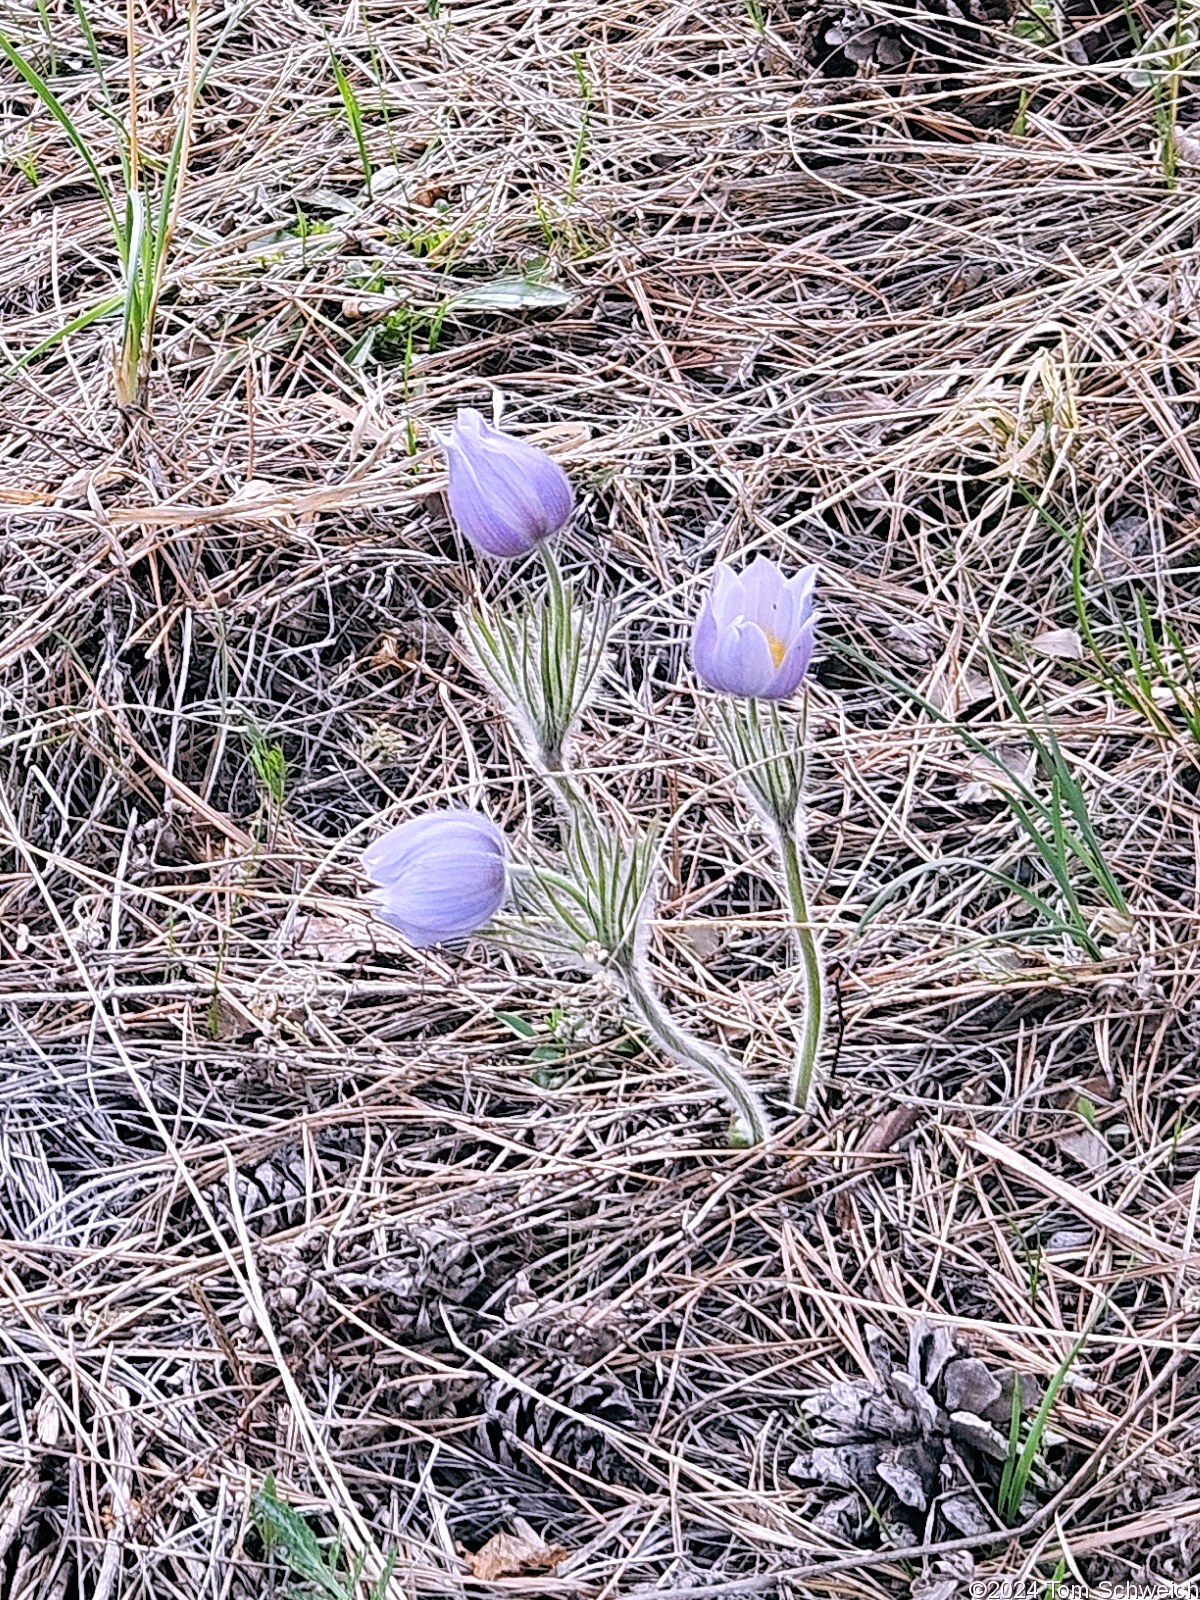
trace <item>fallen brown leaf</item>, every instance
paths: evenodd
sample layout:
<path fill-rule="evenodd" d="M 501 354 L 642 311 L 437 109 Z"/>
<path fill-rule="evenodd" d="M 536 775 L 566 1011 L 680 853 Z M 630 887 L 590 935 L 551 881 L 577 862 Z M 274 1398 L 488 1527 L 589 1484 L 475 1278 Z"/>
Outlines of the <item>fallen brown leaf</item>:
<path fill-rule="evenodd" d="M 553 1571 L 570 1553 L 562 1546 L 547 1544 L 523 1518 L 515 1517 L 513 1521 L 515 1533 L 501 1532 L 494 1535 L 475 1553 L 463 1549 L 462 1553 L 474 1577 L 483 1581 L 535 1572 Z"/>

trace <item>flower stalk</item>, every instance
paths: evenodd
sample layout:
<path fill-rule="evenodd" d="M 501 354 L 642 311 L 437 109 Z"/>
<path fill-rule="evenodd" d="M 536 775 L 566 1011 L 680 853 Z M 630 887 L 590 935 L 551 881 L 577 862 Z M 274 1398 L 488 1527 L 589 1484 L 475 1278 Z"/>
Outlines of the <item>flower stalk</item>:
<path fill-rule="evenodd" d="M 795 827 L 779 829 L 777 840 L 784 871 L 785 886 L 801 957 L 804 1026 L 800 1049 L 793 1072 L 790 1093 L 791 1104 L 799 1111 L 807 1111 L 825 1028 L 826 999 L 823 964 L 817 937 L 810 921 Z"/>
<path fill-rule="evenodd" d="M 718 1086 L 737 1110 L 739 1141 L 752 1145 L 764 1143 L 770 1136 L 770 1125 L 760 1100 L 742 1074 L 722 1052 L 684 1030 L 667 1011 L 641 964 L 617 964 L 614 970 L 620 981 L 628 1004 L 648 1033 L 666 1054 L 684 1068 L 691 1068 L 706 1076 Z"/>
<path fill-rule="evenodd" d="M 658 858 L 658 839 L 651 834 L 626 831 L 615 820 L 602 820 L 582 798 L 573 794 L 572 818 L 563 852 L 565 872 L 557 865 L 536 865 L 528 878 L 517 884 L 518 905 L 542 927 L 541 942 L 546 950 L 569 955 L 582 964 L 610 974 L 648 1035 L 676 1064 L 709 1078 L 728 1099 L 736 1112 L 739 1141 L 751 1145 L 764 1142 L 770 1135 L 770 1123 L 757 1095 L 737 1066 L 717 1047 L 692 1035 L 676 1022 L 659 995 L 645 957 Z"/>

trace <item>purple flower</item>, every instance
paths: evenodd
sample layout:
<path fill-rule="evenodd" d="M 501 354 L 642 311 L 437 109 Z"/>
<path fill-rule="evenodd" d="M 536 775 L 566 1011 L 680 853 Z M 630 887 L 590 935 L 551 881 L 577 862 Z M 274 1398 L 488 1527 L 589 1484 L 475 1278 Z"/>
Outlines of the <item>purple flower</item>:
<path fill-rule="evenodd" d="M 561 529 L 571 517 L 575 500 L 567 474 L 545 451 L 490 426 L 476 410 L 460 410 L 450 434 L 439 441 L 448 461 L 450 510 L 458 527 L 477 549 L 488 555 L 508 559 L 520 556 Z"/>
<path fill-rule="evenodd" d="M 374 897 L 376 914 L 418 947 L 429 946 L 476 931 L 490 920 L 504 900 L 507 884 L 505 837 L 490 819 L 474 811 L 444 811 L 417 817 L 390 830 L 369 846 L 361 858 L 366 872 L 381 889 Z"/>
<path fill-rule="evenodd" d="M 772 562 L 760 555 L 739 575 L 724 563 L 716 566 L 714 580 L 703 601 L 693 632 L 693 663 L 698 676 L 711 688 L 744 697 L 782 699 L 794 693 L 810 665 L 814 646 L 813 592 L 818 569 L 811 565 L 789 579 Z"/>

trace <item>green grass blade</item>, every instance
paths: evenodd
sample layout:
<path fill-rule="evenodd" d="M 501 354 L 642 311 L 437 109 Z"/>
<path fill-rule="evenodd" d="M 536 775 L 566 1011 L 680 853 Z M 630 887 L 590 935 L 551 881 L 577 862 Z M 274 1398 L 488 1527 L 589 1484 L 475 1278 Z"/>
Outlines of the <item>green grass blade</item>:
<path fill-rule="evenodd" d="M 1053 1376 L 1027 1434 L 1024 1445 L 1014 1462 L 1007 1486 L 1007 1497 L 997 1503 L 1002 1519 L 1011 1525 L 1019 1514 L 1020 1505 L 1039 1450 L 1052 1408 L 1072 1366 L 1089 1337 L 1102 1308 L 1098 1307 L 1080 1336 Z M 1014 1443 L 1010 1437 L 1010 1454 Z"/>
<path fill-rule="evenodd" d="M 96 72 L 103 101 L 101 113 L 112 127 L 117 139 L 117 147 L 125 188 L 129 189 L 131 177 L 128 136 L 123 123 L 113 103 L 106 73 L 86 10 L 81 0 L 73 0 L 73 7 L 85 39 L 93 68 Z"/>
<path fill-rule="evenodd" d="M 1098 665 L 1100 681 L 1120 702 L 1147 719 L 1159 732 L 1169 735 L 1175 732 L 1154 701 L 1151 682 L 1141 658 L 1140 652 L 1125 623 L 1119 623 L 1123 643 L 1137 686 L 1136 691 L 1131 690 L 1122 672 L 1116 668 L 1105 654 L 1092 626 L 1083 586 L 1084 523 L 1080 517 L 1073 531 L 1068 529 L 1041 504 L 1025 485 L 1017 484 L 1018 489 L 1043 522 L 1061 536 L 1070 547 L 1072 599 L 1081 634 Z M 1144 596 L 1138 594 L 1138 605 L 1147 629 L 1147 644 L 1155 661 L 1152 629 L 1148 625 Z M 1200 716 L 1194 733 L 1200 738 Z M 1184 716 L 1188 712 L 1181 706 Z"/>
<path fill-rule="evenodd" d="M 47 42 L 48 66 L 48 76 L 55 77 L 57 69 L 57 58 L 52 25 L 46 0 L 36 0 L 36 8 Z"/>
<path fill-rule="evenodd" d="M 1013 1372 L 1013 1390 L 1008 1443 L 1008 1449 L 998 1490 L 997 1506 L 1002 1520 L 1011 1521 L 1012 1488 L 1019 1447 L 1021 1412 L 1021 1384 L 1020 1373 Z"/>
<path fill-rule="evenodd" d="M 1195 693 L 1195 680 L 1185 645 L 1179 632 L 1168 621 L 1162 624 L 1162 636 L 1178 655 L 1192 687 L 1191 700 L 1176 681 L 1161 644 L 1155 635 L 1155 627 L 1145 595 L 1139 592 L 1137 599 L 1146 645 L 1157 673 L 1168 689 L 1193 738 L 1200 740 L 1200 704 Z"/>
<path fill-rule="evenodd" d="M 940 872 L 948 868 L 961 867 L 980 872 L 1018 896 L 1043 917 L 1055 931 L 1076 939 L 1085 938 L 1089 955 L 1099 959 L 1099 949 L 1078 925 L 1065 920 L 1040 896 L 1006 874 L 965 857 L 942 857 L 909 869 L 892 880 L 878 893 L 861 916 L 851 935 L 852 941 L 858 938 L 880 910 L 913 882 L 932 872 Z"/>
<path fill-rule="evenodd" d="M 124 260 L 127 248 L 127 240 L 119 223 L 112 193 L 85 141 L 69 115 L 49 85 L 12 45 L 4 34 L 0 33 L 0 50 L 61 126 L 86 165 L 97 187 L 109 217 L 119 251 Z"/>
<path fill-rule="evenodd" d="M 1062 864 L 1062 886 L 1067 890 L 1066 856 L 1068 852 L 1078 860 L 1114 908 L 1124 913 L 1128 909 L 1124 895 L 1108 867 L 1088 812 L 1083 792 L 1063 756 L 1060 744 L 1052 728 L 1040 733 L 1035 729 L 1010 679 L 994 653 L 984 649 L 1010 708 L 1020 722 L 1052 780 L 1052 800 L 1049 808 L 1041 808 L 1051 829 L 1054 853 Z M 1063 814 L 1064 800 L 1075 822 L 1077 833 L 1064 827 Z"/>
<path fill-rule="evenodd" d="M 336 82 L 359 153 L 365 182 L 369 189 L 372 177 L 372 167 L 367 148 L 361 111 L 353 88 L 336 53 L 331 48 L 330 57 Z"/>
<path fill-rule="evenodd" d="M 73 8 L 85 40 L 92 65 L 98 75 L 101 91 L 111 107 L 111 99 L 103 65 L 96 42 L 94 32 L 82 0 L 73 0 Z"/>
<path fill-rule="evenodd" d="M 384 1569 L 378 1581 L 371 1590 L 371 1600 L 384 1600 L 398 1559 L 398 1552 L 394 1548 L 388 1555 Z"/>
<path fill-rule="evenodd" d="M 87 327 L 93 322 L 120 309 L 125 299 L 124 293 L 111 296 L 72 319 L 11 364 L 0 377 L 0 382 L 8 381 L 36 359 L 73 333 Z"/>
<path fill-rule="evenodd" d="M 1067 900 L 1078 923 L 1071 933 L 1089 953 L 1095 949 L 1069 879 L 1065 855 L 1054 844 L 1055 819 L 1054 808 L 1043 803 L 1022 779 L 1012 772 L 995 751 L 922 695 L 844 640 L 836 646 L 837 653 L 861 666 L 874 677 L 920 707 L 937 722 L 953 730 L 968 748 L 985 759 L 999 771 L 1014 788 L 997 785 L 998 798 L 1004 801 Z M 1064 830 L 1063 845 L 1093 873 L 1096 864 L 1089 856 L 1082 842 Z M 1028 719 L 1017 701 L 1018 713 L 1036 748 L 1043 749 L 1044 745 L 1029 726 Z"/>

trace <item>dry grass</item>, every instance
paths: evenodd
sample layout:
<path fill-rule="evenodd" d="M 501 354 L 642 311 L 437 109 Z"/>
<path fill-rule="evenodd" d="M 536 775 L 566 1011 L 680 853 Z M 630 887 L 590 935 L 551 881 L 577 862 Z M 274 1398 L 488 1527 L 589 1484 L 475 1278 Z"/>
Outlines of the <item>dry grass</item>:
<path fill-rule="evenodd" d="M 197 61 L 228 32 L 196 108 L 144 409 L 118 411 L 111 379 L 120 315 L 100 318 L 6 375 L 2 396 L 3 742 L 0 1546 L 10 1600 L 236 1600 L 292 1583 L 254 1531 L 249 1494 L 265 1477 L 353 1550 L 399 1553 L 390 1593 L 953 1595 L 963 1573 L 1145 1582 L 1186 1576 L 1197 1555 L 1198 848 L 1200 751 L 1155 667 L 1141 709 L 1035 638 L 1076 627 L 1069 549 L 1027 498 L 1083 534 L 1083 594 L 1097 642 L 1119 670 L 1137 599 L 1200 647 L 1198 176 L 1183 160 L 1167 182 L 1155 116 L 1194 117 L 1191 85 L 1131 86 L 1126 13 L 1070 1 L 1066 43 L 1021 37 L 1001 11 L 955 7 L 622 0 L 199 8 Z M 563 560 L 605 588 L 625 619 L 583 749 L 633 814 L 658 819 L 690 800 L 669 840 L 657 946 L 676 1007 L 744 1055 L 764 1091 L 785 1083 L 796 1017 L 769 857 L 708 744 L 682 646 L 710 562 L 756 550 L 822 567 L 824 657 L 811 689 L 810 855 L 837 999 L 836 1062 L 819 1113 L 764 1152 L 729 1151 L 716 1098 L 637 1047 L 602 988 L 477 946 L 418 959 L 371 934 L 356 854 L 380 826 L 446 797 L 483 802 L 518 835 L 545 817 L 511 740 L 453 650 L 453 611 L 481 580 L 497 594 L 521 574 L 481 574 L 447 527 L 431 430 L 500 387 L 508 420 L 560 449 L 584 500 Z M 951 1445 L 925 1516 L 788 1474 L 809 1433 L 801 1402 L 905 1354 L 918 1319 L 1042 1385 L 1091 1327 L 1053 1414 L 1052 1471 L 1012 1534 L 956 1535 L 935 1498 L 956 1472 L 994 1505 L 995 1475 Z M 0 288 L 6 368 L 118 288 L 110 228 L 76 149 L 7 65 L 0 72 Z M 1099 958 L 1045 927 L 997 871 L 1046 893 L 1045 875 L 972 738 L 1018 762 L 1031 743 L 1000 676 L 1062 748 L 1130 915 L 1073 872 Z M 117 145 L 72 8 L 9 3 L 0 26 L 52 82 L 107 175 Z M 143 166 L 154 176 L 187 104 L 188 14 L 169 1 L 133 8 Z M 459 1558 L 520 1516 L 572 1554 L 556 1573 L 483 1585 Z M 444 307 L 457 291 L 538 270 L 570 303 L 505 311 Z M 129 109 L 125 11 L 89 9 L 118 116 Z M 329 60 L 332 43 L 357 97 L 372 165 L 397 169 L 372 199 Z M 500 1012 L 558 1034 L 562 1059 L 537 1061 Z M 282 803 L 261 779 L 272 746 L 287 759 Z M 1134 6 L 1144 34 L 1173 11 Z"/>

